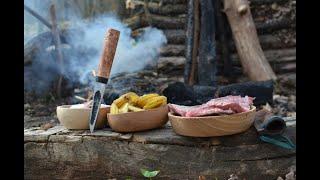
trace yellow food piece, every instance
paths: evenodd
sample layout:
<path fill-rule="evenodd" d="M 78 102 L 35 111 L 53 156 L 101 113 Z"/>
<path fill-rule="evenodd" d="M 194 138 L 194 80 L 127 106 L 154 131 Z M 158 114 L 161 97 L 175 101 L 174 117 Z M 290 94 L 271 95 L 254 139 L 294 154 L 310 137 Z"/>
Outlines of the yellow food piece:
<path fill-rule="evenodd" d="M 167 98 L 164 96 L 156 96 L 158 97 L 154 97 L 148 101 L 145 105 L 144 107 L 143 105 L 143 109 L 151 109 L 159 107 L 162 105 L 167 103 Z"/>
<path fill-rule="evenodd" d="M 136 93 L 132 92 L 129 92 L 125 94 L 124 97 L 127 101 L 127 103 L 128 101 L 130 105 L 131 104 L 135 105 L 139 97 Z"/>
<path fill-rule="evenodd" d="M 145 110 L 131 105 L 129 105 L 128 108 L 130 111 L 135 112 L 143 111 Z"/>
<path fill-rule="evenodd" d="M 128 93 L 122 95 L 117 99 L 112 102 L 114 103 L 118 106 L 116 107 L 122 107 L 125 103 L 129 102 L 131 104 L 135 104 L 137 100 L 139 97 L 136 93 L 132 92 L 128 92 Z"/>
<path fill-rule="evenodd" d="M 129 111 L 128 107 L 129 105 L 129 103 L 125 103 L 121 108 L 120 106 L 119 112 L 121 113 L 125 113 Z"/>
<path fill-rule="evenodd" d="M 118 114 L 119 113 L 119 109 L 115 103 L 113 103 L 111 104 L 110 113 L 113 114 Z"/>
<path fill-rule="evenodd" d="M 136 104 L 141 108 L 145 106 L 150 100 L 151 98 L 158 97 L 159 95 L 155 93 L 151 93 L 153 94 L 147 94 L 139 97 L 137 100 Z"/>
<path fill-rule="evenodd" d="M 124 103 L 125 104 L 127 102 L 129 102 L 123 97 L 125 96 L 120 96 L 119 98 L 113 101 L 113 105 L 114 104 L 118 107 L 122 107 Z"/>

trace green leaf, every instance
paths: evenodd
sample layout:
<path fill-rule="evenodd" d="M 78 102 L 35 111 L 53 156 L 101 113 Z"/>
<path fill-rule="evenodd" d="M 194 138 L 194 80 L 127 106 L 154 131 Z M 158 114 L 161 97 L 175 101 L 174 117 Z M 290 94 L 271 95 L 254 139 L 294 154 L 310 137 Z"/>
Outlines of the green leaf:
<path fill-rule="evenodd" d="M 142 175 L 145 177 L 149 178 L 157 176 L 157 174 L 161 171 L 150 171 L 143 169 L 140 170 Z"/>

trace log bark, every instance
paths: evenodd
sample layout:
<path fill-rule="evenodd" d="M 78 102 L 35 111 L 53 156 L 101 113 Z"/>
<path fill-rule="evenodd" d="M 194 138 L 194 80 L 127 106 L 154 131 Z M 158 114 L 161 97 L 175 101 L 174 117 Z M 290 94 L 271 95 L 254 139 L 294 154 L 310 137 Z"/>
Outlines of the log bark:
<path fill-rule="evenodd" d="M 247 0 L 224 0 L 224 10 L 228 18 L 233 34 L 234 39 L 241 61 L 245 74 L 247 74 L 251 80 L 256 81 L 275 80 L 276 76 L 267 60 L 266 59 L 260 45 L 256 30 L 251 14 L 248 2 Z"/>
<path fill-rule="evenodd" d="M 290 0 L 249 0 L 251 6 L 252 5 L 269 5 L 275 3 L 279 4 L 283 4 L 289 1 Z"/>
<path fill-rule="evenodd" d="M 189 84 L 191 72 L 191 70 L 193 59 L 193 54 L 194 36 L 194 0 L 188 0 L 188 9 L 187 16 L 186 33 L 185 58 L 184 77 L 184 82 L 187 84 Z"/>
<path fill-rule="evenodd" d="M 70 131 L 60 126 L 56 126 L 45 131 L 35 129 L 25 129 L 24 134 L 24 175 L 25 179 L 66 179 L 128 179 L 144 179 L 140 172 L 141 168 L 161 170 L 155 179 L 198 179 L 201 174 L 208 179 L 228 179 L 230 175 L 236 173 L 240 179 L 275 179 L 279 176 L 283 176 L 289 172 L 291 168 L 296 166 L 296 151 L 284 149 L 270 144 L 264 143 L 260 141 L 254 128 L 251 128 L 246 132 L 236 135 L 222 137 L 202 138 L 192 138 L 180 136 L 174 133 L 171 127 L 168 125 L 162 128 L 145 132 L 122 134 L 114 132 L 109 128 L 98 130 L 91 134 L 87 131 Z M 296 133 L 294 125 L 288 126 L 285 134 L 295 142 Z M 189 172 L 186 168 L 192 169 Z"/>
<path fill-rule="evenodd" d="M 163 4 L 165 5 L 155 2 L 148 2 L 148 11 L 153 14 L 164 15 L 175 15 L 182 14 L 186 13 L 187 7 L 186 9 L 186 4 Z M 137 4 L 134 9 L 134 11 L 139 12 L 141 12 L 142 9 L 143 11 L 144 1 L 137 1 L 136 0 Z"/>
<path fill-rule="evenodd" d="M 283 18 L 282 19 L 269 21 L 270 22 L 256 23 L 257 30 L 259 34 L 265 34 L 274 32 L 280 30 L 284 29 L 295 28 L 295 19 Z"/>
<path fill-rule="evenodd" d="M 150 22 L 152 26 L 163 29 L 184 29 L 185 25 L 185 18 L 179 17 L 170 17 L 152 14 L 150 14 L 149 17 Z M 141 13 L 139 14 L 134 16 L 123 21 L 133 30 L 137 30 L 135 29 L 142 28 L 148 26 L 148 20 L 145 14 Z"/>
<path fill-rule="evenodd" d="M 193 85 L 198 83 L 198 75 L 197 77 L 198 71 L 198 56 L 200 31 L 200 0 L 195 0 L 194 3 L 194 32 L 193 36 L 194 42 L 193 47 L 192 58 L 192 62 L 190 75 L 188 83 L 189 85 Z"/>
<path fill-rule="evenodd" d="M 289 48 L 287 49 L 273 50 L 269 50 L 265 51 L 265 55 L 267 59 L 276 73 L 279 74 L 286 72 L 294 72 L 295 70 L 295 66 L 293 65 L 285 65 L 288 64 L 295 64 L 296 62 L 296 49 L 294 48 Z M 185 58 L 183 56 L 179 56 L 177 57 L 159 57 L 157 65 L 158 71 L 163 73 L 172 74 L 171 70 L 172 71 L 176 74 L 183 75 L 183 70 L 185 62 Z M 244 75 L 243 74 L 239 57 L 237 54 L 232 54 L 231 57 L 232 61 L 233 71 L 232 76 Z M 218 65 L 217 75 L 220 75 L 224 73 L 220 70 L 223 70 L 223 66 L 221 61 Z M 220 55 L 218 54 L 216 59 L 220 59 Z"/>
<path fill-rule="evenodd" d="M 175 4 L 186 4 L 188 0 L 153 0 L 153 2 L 156 2 L 160 4 L 160 5 Z"/>
<path fill-rule="evenodd" d="M 272 101 L 273 95 L 273 83 L 270 79 L 270 81 L 250 82 L 231 84 L 232 85 L 213 87 L 215 86 L 203 86 L 199 85 L 189 86 L 179 82 L 174 83 L 170 84 L 167 88 L 163 90 L 163 94 L 168 98 L 168 102 L 176 104 L 189 105 L 193 105 L 202 104 L 214 98 L 219 97 L 223 97 L 229 95 L 236 95 L 256 97 L 254 101 L 254 105 L 262 105 L 267 103 L 272 104 L 273 100 Z"/>
<path fill-rule="evenodd" d="M 209 85 L 214 86 L 216 82 L 216 68 L 217 70 L 216 63 L 217 65 L 216 56 L 216 42 L 215 37 L 216 29 L 215 24 L 214 9 L 212 1 L 204 0 L 200 0 L 201 21 L 200 32 L 199 51 L 198 74 L 198 84 L 203 85 Z"/>

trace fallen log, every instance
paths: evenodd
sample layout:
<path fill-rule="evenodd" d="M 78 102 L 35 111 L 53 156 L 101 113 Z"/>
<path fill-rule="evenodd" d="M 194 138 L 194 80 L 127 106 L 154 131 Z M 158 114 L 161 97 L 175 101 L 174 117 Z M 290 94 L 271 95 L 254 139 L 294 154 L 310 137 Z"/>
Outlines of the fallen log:
<path fill-rule="evenodd" d="M 249 0 L 251 6 L 252 5 L 269 5 L 275 3 L 279 4 L 283 4 L 289 1 L 290 0 Z"/>
<path fill-rule="evenodd" d="M 289 41 L 291 42 L 286 43 L 279 38 L 278 38 L 273 35 L 263 35 L 259 36 L 259 41 L 264 52 L 268 51 L 273 50 L 280 52 L 281 52 L 281 50 L 287 51 L 285 49 L 295 48 L 296 44 L 297 43 Z M 170 43 L 169 44 L 165 46 L 160 49 L 160 56 L 185 56 L 185 47 L 186 46 L 178 44 Z M 229 49 L 230 53 L 236 53 L 236 48 L 233 42 L 229 43 L 231 44 Z M 218 53 L 222 51 L 221 44 L 222 43 L 217 42 L 217 51 Z M 171 40 L 170 39 L 173 35 L 172 36 L 168 33 L 167 38 L 169 42 Z M 164 31 L 166 35 L 166 33 L 168 31 Z M 177 31 L 172 31 L 173 33 Z M 267 56 L 266 53 L 265 56 Z"/>
<path fill-rule="evenodd" d="M 182 14 L 186 13 L 187 7 L 186 9 L 186 4 L 166 4 L 162 5 L 158 3 L 154 2 L 148 2 L 148 11 L 153 14 L 164 15 L 175 15 Z M 145 2 L 143 1 L 136 1 L 137 5 L 134 8 L 134 10 L 138 12 L 142 12 L 143 11 L 143 7 L 145 4 Z"/>
<path fill-rule="evenodd" d="M 279 30 L 286 29 L 295 28 L 295 19 L 283 18 L 278 20 L 273 20 L 266 22 L 260 23 L 255 23 L 256 25 L 257 30 L 258 34 L 265 34 L 274 32 Z"/>
<path fill-rule="evenodd" d="M 229 136 L 206 138 L 193 138 L 176 135 L 170 126 L 166 125 L 165 127 L 144 132 L 139 132 L 124 134 L 114 132 L 109 128 L 96 131 L 92 134 L 85 130 L 71 131 L 59 126 L 52 127 L 46 131 L 35 128 L 29 128 L 24 130 L 24 175 L 25 179 L 66 179 L 106 179 L 144 179 L 140 172 L 141 168 L 161 170 L 156 179 L 199 179 L 199 175 L 209 179 L 227 179 L 230 175 L 236 172 L 239 179 L 277 179 L 278 175 L 284 177 L 290 170 L 296 166 L 296 151 L 285 149 L 266 143 L 260 141 L 256 131 L 253 127 L 243 133 Z M 293 118 L 291 121 L 286 119 L 288 128 L 286 130 L 285 135 L 291 138 L 296 144 L 296 127 Z M 186 170 L 186 166 L 192 170 Z"/>
<path fill-rule="evenodd" d="M 216 55 L 216 45 L 215 36 L 216 30 L 214 13 L 214 9 L 212 1 L 202 0 L 200 0 L 200 8 L 201 14 L 200 21 L 201 19 L 200 27 L 199 54 L 198 69 L 197 67 L 198 77 L 198 84 L 201 85 L 209 85 L 214 86 L 216 82 L 216 66 L 217 62 Z"/>
<path fill-rule="evenodd" d="M 296 62 L 296 50 L 295 48 L 291 48 L 289 49 L 269 50 L 264 52 L 267 59 L 270 63 L 273 69 L 276 73 L 284 73 L 281 71 L 287 71 L 291 72 L 295 71 L 295 66 L 292 65 L 288 66 L 285 64 L 291 64 Z M 157 66 L 158 71 L 164 73 L 172 73 L 171 71 L 176 71 L 173 73 L 177 74 L 183 74 L 183 70 L 185 61 L 185 57 L 179 56 L 177 57 L 161 57 L 158 59 Z M 231 55 L 233 71 L 232 75 L 242 75 L 243 71 L 237 54 L 232 54 L 234 55 Z M 220 57 L 218 53 L 217 58 L 219 62 L 218 64 L 217 75 L 221 75 L 221 70 L 223 70 L 223 66 L 221 61 L 219 61 Z"/>
<path fill-rule="evenodd" d="M 278 38 L 274 35 L 270 34 L 263 34 L 258 36 L 259 40 L 260 43 L 263 50 L 268 49 L 275 49 L 291 47 L 297 46 L 295 42 L 287 42 L 287 43 Z M 184 44 L 185 42 L 185 31 L 183 30 L 166 29 L 162 31 L 165 33 L 163 34 L 165 34 L 168 41 L 168 44 Z M 233 41 L 232 42 L 231 40 L 230 52 L 234 52 L 237 50 Z M 219 49 L 218 51 L 222 50 L 221 49 L 221 45 L 218 41 L 217 43 L 217 48 Z M 139 28 L 137 31 L 141 31 Z M 135 32 L 136 31 L 132 32 L 135 33 Z"/>
<path fill-rule="evenodd" d="M 256 81 L 275 80 L 276 76 L 267 60 L 266 59 L 260 45 L 256 30 L 255 25 L 252 18 L 249 5 L 247 0 L 224 0 L 224 10 L 227 16 L 232 30 L 233 36 L 241 62 L 244 72 L 248 75 L 251 80 Z"/>
<path fill-rule="evenodd" d="M 187 0 L 153 0 L 151 1 L 156 2 L 160 4 L 160 5 L 175 4 L 186 4 L 187 2 Z"/>
<path fill-rule="evenodd" d="M 164 89 L 162 93 L 168 98 L 168 102 L 171 103 L 185 105 L 195 105 L 202 104 L 214 98 L 227 96 L 228 95 L 239 95 L 244 96 L 249 95 L 247 96 L 255 97 L 254 104 L 256 106 L 265 104 L 267 103 L 272 104 L 273 100 L 273 81 L 269 80 L 269 81 L 252 82 L 238 83 L 225 86 L 216 86 L 218 87 L 210 86 L 202 86 L 198 85 L 190 86 L 183 84 L 185 83 L 177 82 L 168 85 L 168 87 Z"/>
<path fill-rule="evenodd" d="M 132 30 L 145 27 L 149 25 L 148 22 L 149 21 L 150 22 L 152 26 L 163 29 L 183 29 L 185 25 L 185 18 L 181 17 L 170 17 L 152 14 L 148 15 L 148 20 L 144 13 L 140 13 L 140 14 L 134 16 L 130 18 L 124 20 L 124 23 L 128 25 Z"/>
<path fill-rule="evenodd" d="M 169 44 L 165 46 L 160 49 L 160 56 L 164 57 L 173 56 L 184 56 L 185 54 L 185 45 L 175 45 Z"/>
<path fill-rule="evenodd" d="M 184 82 L 187 84 L 191 83 L 190 82 L 191 71 L 193 60 L 193 54 L 194 36 L 194 3 L 195 5 L 194 0 L 188 0 L 188 10 L 187 15 L 186 34 L 185 53 L 185 58 L 184 77 Z"/>
<path fill-rule="evenodd" d="M 185 30 L 181 29 L 176 30 L 172 29 L 165 29 L 167 30 L 163 30 L 163 31 L 167 38 L 168 42 L 168 44 L 184 44 L 185 42 Z"/>

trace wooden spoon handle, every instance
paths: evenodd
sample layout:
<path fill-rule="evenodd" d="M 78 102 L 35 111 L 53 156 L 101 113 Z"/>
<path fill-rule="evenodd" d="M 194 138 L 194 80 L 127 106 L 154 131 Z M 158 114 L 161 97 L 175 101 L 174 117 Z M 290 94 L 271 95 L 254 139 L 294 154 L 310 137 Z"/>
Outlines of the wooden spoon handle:
<path fill-rule="evenodd" d="M 109 29 L 107 32 L 104 45 L 103 52 L 100 61 L 99 65 L 98 70 L 97 76 L 107 79 L 109 78 L 110 73 L 116 50 L 118 41 L 119 40 L 120 32 L 117 30 L 113 29 Z"/>

